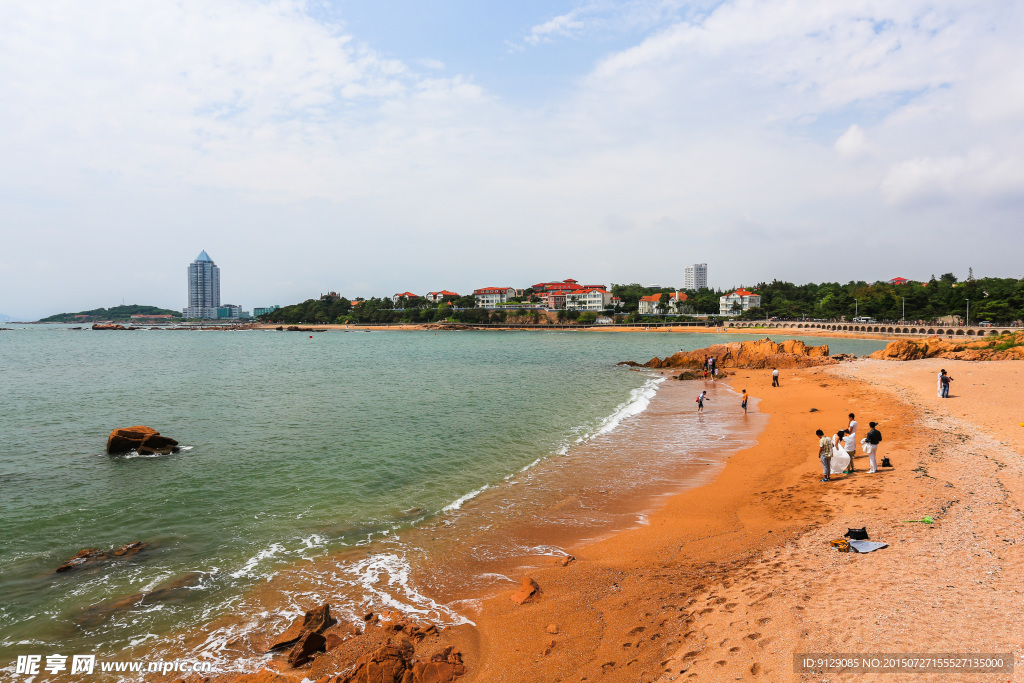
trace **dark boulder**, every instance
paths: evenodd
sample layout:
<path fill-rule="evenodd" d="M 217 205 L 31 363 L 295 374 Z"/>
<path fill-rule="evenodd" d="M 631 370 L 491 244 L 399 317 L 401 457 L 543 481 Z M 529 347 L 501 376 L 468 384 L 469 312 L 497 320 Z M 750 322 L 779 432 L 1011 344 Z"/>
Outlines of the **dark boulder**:
<path fill-rule="evenodd" d="M 112 431 L 108 438 L 106 449 L 108 454 L 120 454 L 135 451 L 142 455 L 167 454 L 177 451 L 178 441 L 162 435 L 156 430 L 146 426 L 138 425 L 127 428 L 119 428 Z"/>

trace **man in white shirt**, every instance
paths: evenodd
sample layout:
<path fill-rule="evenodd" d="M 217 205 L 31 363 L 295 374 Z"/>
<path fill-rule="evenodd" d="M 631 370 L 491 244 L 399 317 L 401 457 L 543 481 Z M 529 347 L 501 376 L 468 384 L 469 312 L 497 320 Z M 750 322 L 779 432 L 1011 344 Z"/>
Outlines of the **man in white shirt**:
<path fill-rule="evenodd" d="M 773 378 L 772 387 L 776 387 L 780 386 L 778 380 L 779 376 L 779 372 L 777 368 L 773 368 L 772 376 Z"/>
<path fill-rule="evenodd" d="M 850 422 L 847 431 L 847 435 L 844 439 L 845 448 L 851 459 L 850 472 L 854 471 L 854 458 L 856 454 L 856 439 L 858 423 L 856 421 L 854 413 L 850 412 L 849 416 Z"/>

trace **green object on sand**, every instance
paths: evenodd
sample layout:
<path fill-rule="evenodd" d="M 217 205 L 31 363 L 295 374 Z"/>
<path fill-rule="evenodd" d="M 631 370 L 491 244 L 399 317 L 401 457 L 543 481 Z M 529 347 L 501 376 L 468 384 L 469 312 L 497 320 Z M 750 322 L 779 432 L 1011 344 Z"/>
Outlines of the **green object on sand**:
<path fill-rule="evenodd" d="M 917 523 L 932 524 L 934 519 L 930 516 L 925 516 L 919 520 L 904 520 L 904 522 L 911 523 Z"/>

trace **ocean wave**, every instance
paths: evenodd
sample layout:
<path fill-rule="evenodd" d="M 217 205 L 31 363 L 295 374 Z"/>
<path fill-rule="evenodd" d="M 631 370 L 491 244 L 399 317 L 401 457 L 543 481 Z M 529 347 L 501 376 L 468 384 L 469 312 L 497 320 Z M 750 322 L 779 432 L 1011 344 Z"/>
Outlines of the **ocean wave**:
<path fill-rule="evenodd" d="M 484 486 L 468 493 L 460 497 L 446 506 L 442 508 L 442 512 L 452 512 L 460 509 L 464 503 L 476 497 L 486 490 L 490 488 L 490 485 L 484 485 Z"/>

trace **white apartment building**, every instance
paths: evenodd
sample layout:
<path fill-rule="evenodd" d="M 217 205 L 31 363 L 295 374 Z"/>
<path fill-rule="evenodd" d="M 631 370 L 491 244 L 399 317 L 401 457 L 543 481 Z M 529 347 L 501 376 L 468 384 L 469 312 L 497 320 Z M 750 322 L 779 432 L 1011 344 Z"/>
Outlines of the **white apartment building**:
<path fill-rule="evenodd" d="M 694 290 L 708 287 L 707 268 L 707 263 L 701 263 L 688 266 L 684 269 L 684 288 Z"/>
<path fill-rule="evenodd" d="M 728 295 L 720 297 L 720 316 L 734 316 L 751 308 L 761 307 L 761 297 L 747 290 L 741 288 Z M 736 304 L 739 304 L 738 309 Z"/>
<path fill-rule="evenodd" d="M 614 298 L 610 293 L 603 289 L 599 288 L 591 288 L 572 291 L 565 293 L 565 310 L 592 311 L 603 311 L 613 307 L 613 302 Z"/>
<path fill-rule="evenodd" d="M 514 298 L 516 294 L 515 288 L 509 287 L 487 287 L 474 290 L 473 294 L 476 302 L 476 306 L 480 308 L 491 308 L 501 304 L 507 303 L 509 299 Z"/>

